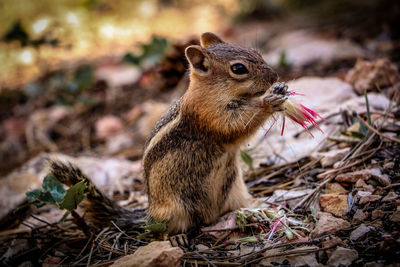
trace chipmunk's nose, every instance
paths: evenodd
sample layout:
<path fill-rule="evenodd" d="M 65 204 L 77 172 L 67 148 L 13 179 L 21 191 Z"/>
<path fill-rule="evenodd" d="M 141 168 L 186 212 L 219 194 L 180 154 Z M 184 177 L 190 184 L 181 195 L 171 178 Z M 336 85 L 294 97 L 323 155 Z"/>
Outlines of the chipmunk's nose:
<path fill-rule="evenodd" d="M 271 66 L 265 65 L 263 69 L 264 75 L 266 82 L 267 82 L 272 85 L 274 83 L 278 80 L 278 75 L 275 70 L 270 67 Z"/>

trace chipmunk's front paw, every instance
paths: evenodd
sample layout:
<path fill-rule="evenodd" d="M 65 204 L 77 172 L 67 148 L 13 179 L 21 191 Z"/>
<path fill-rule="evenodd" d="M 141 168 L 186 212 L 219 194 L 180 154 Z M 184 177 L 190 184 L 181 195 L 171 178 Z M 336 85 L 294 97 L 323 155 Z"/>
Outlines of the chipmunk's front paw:
<path fill-rule="evenodd" d="M 186 234 L 177 234 L 179 235 L 170 236 L 169 239 L 170 242 L 173 247 L 180 247 L 186 250 L 189 248 L 189 242 L 188 238 Z"/>
<path fill-rule="evenodd" d="M 281 105 L 288 99 L 289 95 L 287 95 L 287 91 L 288 87 L 285 83 L 276 83 L 275 85 L 274 83 L 272 90 L 263 98 L 264 104 L 270 107 L 274 111 L 283 111 L 284 109 Z"/>

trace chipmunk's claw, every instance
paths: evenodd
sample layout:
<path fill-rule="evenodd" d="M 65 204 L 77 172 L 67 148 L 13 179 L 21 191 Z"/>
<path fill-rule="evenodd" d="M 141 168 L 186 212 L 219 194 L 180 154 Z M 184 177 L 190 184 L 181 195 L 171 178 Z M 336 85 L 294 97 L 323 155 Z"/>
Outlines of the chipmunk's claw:
<path fill-rule="evenodd" d="M 275 94 L 286 95 L 288 87 L 284 82 L 278 82 L 273 85 L 273 93 Z"/>
<path fill-rule="evenodd" d="M 188 238 L 186 234 L 177 234 L 179 235 L 170 236 L 169 239 L 170 242 L 173 247 L 180 247 L 185 250 L 187 250 L 189 247 L 189 242 Z"/>

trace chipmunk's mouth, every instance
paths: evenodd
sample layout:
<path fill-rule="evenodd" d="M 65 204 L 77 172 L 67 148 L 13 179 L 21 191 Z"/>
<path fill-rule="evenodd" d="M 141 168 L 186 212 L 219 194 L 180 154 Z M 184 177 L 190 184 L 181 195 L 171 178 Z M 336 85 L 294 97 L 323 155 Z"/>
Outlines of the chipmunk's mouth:
<path fill-rule="evenodd" d="M 242 98 L 246 98 L 244 99 L 248 98 L 259 97 L 265 94 L 266 90 L 261 90 L 259 91 L 258 91 L 254 93 L 245 93 L 240 95 L 239 97 Z"/>

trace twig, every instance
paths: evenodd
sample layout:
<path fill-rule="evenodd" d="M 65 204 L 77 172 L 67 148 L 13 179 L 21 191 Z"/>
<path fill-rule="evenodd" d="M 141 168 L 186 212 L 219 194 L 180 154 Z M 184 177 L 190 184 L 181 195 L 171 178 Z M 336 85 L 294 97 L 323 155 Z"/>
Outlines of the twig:
<path fill-rule="evenodd" d="M 221 262 L 213 261 L 214 266 L 241 266 L 241 264 L 240 263 L 228 262 Z M 210 263 L 206 261 L 194 260 L 185 260 L 186 263 L 192 263 L 197 265 L 198 264 L 206 265 L 210 264 Z"/>
<path fill-rule="evenodd" d="M 128 235 L 117 226 L 114 222 L 115 221 L 111 221 L 112 224 L 123 234 L 130 239 L 143 244 L 147 244 L 149 243 L 138 239 L 136 239 Z"/>
<path fill-rule="evenodd" d="M 374 128 L 371 126 L 364 120 L 358 115 L 357 114 L 357 119 L 366 127 L 374 133 L 380 136 L 389 140 L 400 144 L 400 139 L 386 135 L 378 131 Z"/>
<path fill-rule="evenodd" d="M 395 187 L 399 187 L 400 185 L 400 183 L 395 183 L 390 185 L 389 185 L 383 188 L 385 190 L 387 190 Z"/>

